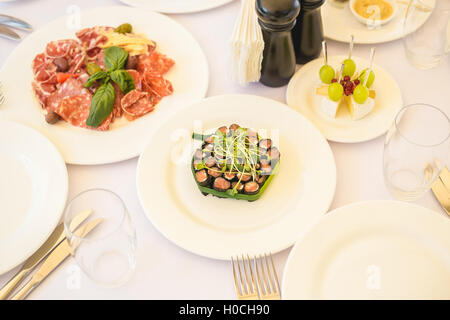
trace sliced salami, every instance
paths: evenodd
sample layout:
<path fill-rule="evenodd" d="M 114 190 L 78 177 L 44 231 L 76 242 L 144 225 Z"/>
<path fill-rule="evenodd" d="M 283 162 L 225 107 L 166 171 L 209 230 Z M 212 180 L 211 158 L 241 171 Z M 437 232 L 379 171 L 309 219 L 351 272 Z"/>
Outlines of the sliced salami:
<path fill-rule="evenodd" d="M 139 56 L 138 67 L 138 71 L 145 73 L 149 72 L 153 73 L 157 73 L 162 75 L 169 71 L 175 63 L 175 61 L 169 58 L 163 54 L 153 51 L 152 53 L 145 55 Z"/>
<path fill-rule="evenodd" d="M 150 112 L 154 110 L 154 104 L 149 93 L 135 89 L 131 91 L 122 98 L 121 102 L 124 113 L 133 117 L 139 117 Z"/>
<path fill-rule="evenodd" d="M 134 81 L 135 89 L 137 89 L 141 90 L 142 88 L 142 82 L 141 75 L 138 71 L 131 69 L 127 69 L 126 71 L 130 74 Z"/>
<path fill-rule="evenodd" d="M 61 101 L 65 98 L 74 96 L 78 95 L 82 95 L 91 96 L 91 93 L 85 88 L 84 88 L 82 83 L 78 79 L 70 78 L 63 83 L 58 89 L 48 96 L 46 103 L 46 109 L 48 112 L 56 110 Z"/>
<path fill-rule="evenodd" d="M 173 88 L 171 82 L 164 78 L 161 74 L 150 72 L 144 74 L 144 79 L 147 86 L 148 86 L 147 89 L 161 98 L 169 95 L 173 93 Z"/>
<path fill-rule="evenodd" d="M 59 115 L 66 121 L 75 126 L 88 128 L 92 128 L 86 125 L 86 121 L 89 116 L 91 101 L 92 100 L 91 96 L 86 94 L 69 97 L 63 99 L 55 111 Z M 102 131 L 108 130 L 112 119 L 112 113 L 95 129 Z"/>
<path fill-rule="evenodd" d="M 115 90 L 115 98 L 114 105 L 112 113 L 113 115 L 113 119 L 121 117 L 123 112 L 122 108 L 121 101 L 124 95 L 123 94 L 118 85 L 114 83 L 113 85 Z"/>

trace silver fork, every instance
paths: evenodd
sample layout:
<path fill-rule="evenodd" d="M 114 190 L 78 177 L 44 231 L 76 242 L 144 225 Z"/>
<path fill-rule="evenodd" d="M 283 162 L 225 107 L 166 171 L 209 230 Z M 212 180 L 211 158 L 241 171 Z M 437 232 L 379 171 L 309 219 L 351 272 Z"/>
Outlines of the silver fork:
<path fill-rule="evenodd" d="M 0 105 L 1 105 L 5 102 L 6 98 L 2 91 L 2 84 L 0 81 Z"/>
<path fill-rule="evenodd" d="M 258 300 L 258 290 L 255 279 L 254 273 L 251 264 L 252 259 L 248 255 L 245 258 L 243 254 L 240 260 L 238 255 L 235 260 L 232 256 L 231 258 L 235 285 L 237 296 L 239 300 Z"/>
<path fill-rule="evenodd" d="M 255 260 L 255 267 L 258 281 L 259 295 L 262 300 L 280 300 L 281 298 L 279 283 L 271 252 L 268 257 L 265 253 L 264 256 L 260 255 Z"/>

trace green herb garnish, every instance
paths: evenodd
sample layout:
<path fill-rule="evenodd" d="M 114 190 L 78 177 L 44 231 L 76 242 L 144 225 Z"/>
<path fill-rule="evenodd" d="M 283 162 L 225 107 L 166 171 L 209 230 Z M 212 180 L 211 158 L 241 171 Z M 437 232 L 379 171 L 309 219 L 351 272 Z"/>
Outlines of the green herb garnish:
<path fill-rule="evenodd" d="M 89 117 L 86 121 L 86 124 L 91 127 L 97 127 L 109 116 L 113 109 L 115 97 L 115 93 L 113 85 L 109 82 L 105 83 L 98 88 L 92 99 Z"/>
<path fill-rule="evenodd" d="M 132 77 L 127 71 L 123 69 L 128 58 L 128 53 L 124 50 L 118 47 L 113 46 L 104 50 L 104 60 L 107 71 L 95 69 L 97 71 L 91 75 L 84 85 L 86 88 L 91 86 L 98 81 L 101 80 L 103 83 L 94 94 L 91 103 L 89 116 L 85 123 L 89 126 L 96 128 L 110 115 L 114 107 L 115 95 L 115 91 L 111 81 L 115 82 L 120 88 L 123 93 L 126 94 L 135 88 L 134 81 Z M 91 73 L 95 68 L 91 66 Z"/>

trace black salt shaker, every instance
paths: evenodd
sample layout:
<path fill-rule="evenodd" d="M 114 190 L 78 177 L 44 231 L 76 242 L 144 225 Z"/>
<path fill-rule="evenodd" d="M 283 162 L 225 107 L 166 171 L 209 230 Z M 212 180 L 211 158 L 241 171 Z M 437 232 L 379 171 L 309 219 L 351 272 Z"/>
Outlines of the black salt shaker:
<path fill-rule="evenodd" d="M 292 34 L 297 64 L 304 64 L 319 57 L 322 47 L 322 42 L 324 38 L 321 14 L 320 10 L 325 0 L 301 0 L 301 9 L 295 26 L 292 31 Z"/>
<path fill-rule="evenodd" d="M 262 30 L 265 45 L 264 49 L 260 82 L 271 87 L 279 87 L 287 84 L 295 71 L 295 54 L 292 40 L 291 31 L 295 24 L 300 10 L 300 4 L 298 0 L 257 0 L 256 5 L 258 20 Z"/>

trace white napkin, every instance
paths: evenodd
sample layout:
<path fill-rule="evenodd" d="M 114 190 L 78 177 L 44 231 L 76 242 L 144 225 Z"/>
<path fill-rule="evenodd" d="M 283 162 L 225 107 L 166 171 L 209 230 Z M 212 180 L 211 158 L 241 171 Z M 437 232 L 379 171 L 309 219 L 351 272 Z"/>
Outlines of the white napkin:
<path fill-rule="evenodd" d="M 255 7 L 256 0 L 242 0 L 241 7 L 238 17 L 235 24 L 231 41 L 231 60 L 233 73 L 233 77 L 239 84 L 244 85 L 250 82 L 255 82 L 259 81 L 261 72 L 261 66 L 263 55 L 264 43 L 261 29 L 259 25 Z"/>

